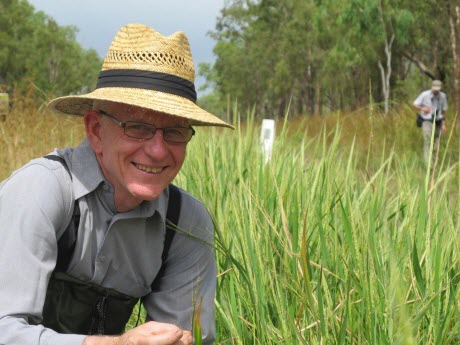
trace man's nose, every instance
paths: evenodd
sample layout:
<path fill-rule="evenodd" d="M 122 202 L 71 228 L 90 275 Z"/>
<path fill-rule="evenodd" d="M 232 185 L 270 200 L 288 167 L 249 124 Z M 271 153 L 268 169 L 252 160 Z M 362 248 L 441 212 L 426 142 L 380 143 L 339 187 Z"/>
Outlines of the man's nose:
<path fill-rule="evenodd" d="M 145 149 L 148 154 L 152 156 L 159 157 L 166 155 L 168 152 L 168 144 L 164 139 L 163 134 L 163 130 L 161 129 L 156 129 L 152 138 L 148 140 L 145 141 L 145 145 L 146 145 Z"/>

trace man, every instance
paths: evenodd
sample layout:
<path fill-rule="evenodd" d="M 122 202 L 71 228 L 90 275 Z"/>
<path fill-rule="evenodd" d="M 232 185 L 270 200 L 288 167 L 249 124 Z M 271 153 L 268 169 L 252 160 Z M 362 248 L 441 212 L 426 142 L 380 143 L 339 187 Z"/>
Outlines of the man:
<path fill-rule="evenodd" d="M 185 158 L 187 144 L 195 133 L 191 126 L 207 125 L 233 127 L 195 105 L 194 68 L 187 37 L 181 32 L 165 37 L 145 25 L 131 24 L 122 28 L 115 37 L 105 58 L 95 91 L 85 95 L 61 97 L 50 102 L 49 106 L 54 111 L 67 114 L 83 115 L 87 138 L 76 148 L 58 149 L 48 156 L 33 160 L 0 184 L 0 344 L 57 344 L 61 345 L 124 344 L 192 344 L 192 322 L 201 304 L 201 327 L 204 344 L 212 344 L 215 337 L 214 303 L 216 271 L 213 247 L 213 227 L 211 219 L 204 206 L 185 191 L 169 186 L 181 168 Z M 123 334 L 124 326 L 139 298 L 146 309 L 148 322 Z"/>
<path fill-rule="evenodd" d="M 424 144 L 424 159 L 427 164 L 429 164 L 431 141 L 433 130 L 433 123 L 435 124 L 432 162 L 434 162 L 439 146 L 439 139 L 441 131 L 445 134 L 447 130 L 446 125 L 447 98 L 445 93 L 441 92 L 442 82 L 438 80 L 434 80 L 432 83 L 432 88 L 421 93 L 413 103 L 414 107 L 420 111 L 420 115 L 422 122 L 422 129 Z"/>

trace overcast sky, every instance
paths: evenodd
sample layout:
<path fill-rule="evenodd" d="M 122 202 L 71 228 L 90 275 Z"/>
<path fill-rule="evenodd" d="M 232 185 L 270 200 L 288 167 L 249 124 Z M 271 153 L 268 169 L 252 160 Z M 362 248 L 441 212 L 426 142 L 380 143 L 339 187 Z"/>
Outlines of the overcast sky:
<path fill-rule="evenodd" d="M 211 39 L 207 33 L 215 29 L 216 19 L 224 5 L 224 0 L 131 0 L 127 1 L 117 0 L 29 0 L 30 4 L 55 19 L 60 26 L 73 25 L 80 29 L 76 39 L 85 48 L 94 48 L 100 56 L 104 57 L 115 34 L 122 26 L 128 23 L 139 23 L 147 25 L 166 36 L 178 31 L 184 31 L 189 39 L 196 70 L 199 62 L 214 62 L 214 57 L 212 51 L 215 41 Z M 197 78 L 196 86 L 197 90 L 202 82 Z"/>

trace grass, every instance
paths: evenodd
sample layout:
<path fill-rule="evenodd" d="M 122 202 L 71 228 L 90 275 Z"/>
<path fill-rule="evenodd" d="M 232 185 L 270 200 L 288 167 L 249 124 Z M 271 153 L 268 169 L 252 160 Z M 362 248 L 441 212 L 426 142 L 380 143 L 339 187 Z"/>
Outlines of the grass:
<path fill-rule="evenodd" d="M 239 126 L 236 133 L 224 133 L 218 130 L 208 130 L 191 145 L 187 163 L 177 180 L 211 207 L 216 224 L 219 275 L 217 300 L 219 344 L 420 344 L 455 344 L 460 340 L 458 320 L 459 239 L 458 229 L 458 141 L 451 147 L 442 146 L 439 169 L 434 173 L 434 184 L 426 183 L 427 174 L 419 157 L 421 153 L 420 135 L 411 116 L 403 113 L 388 118 L 375 114 L 373 118 L 362 114 L 339 115 L 325 119 L 310 118 L 280 126 L 271 162 L 265 166 L 258 144 L 259 125 L 251 122 Z"/>
<path fill-rule="evenodd" d="M 277 135 L 271 161 L 266 165 L 259 144 L 260 123 L 251 116 L 244 124 L 235 118 L 236 131 L 211 128 L 198 128 L 196 136 L 189 146 L 187 160 L 177 179 L 178 184 L 199 198 L 207 205 L 216 225 L 216 251 L 218 268 L 216 306 L 218 344 L 458 344 L 460 340 L 459 277 L 459 196 L 460 188 L 458 131 L 455 124 L 448 135 L 443 136 L 438 164 L 432 176 L 423 166 L 421 133 L 415 126 L 415 114 L 402 106 L 398 112 L 386 117 L 368 109 L 356 113 L 278 121 Z M 0 124 L 0 151 L 2 156 L 1 179 L 33 157 L 46 154 L 55 146 L 75 145 L 83 136 L 82 124 L 71 118 L 58 118 L 51 114 L 26 111 Z"/>

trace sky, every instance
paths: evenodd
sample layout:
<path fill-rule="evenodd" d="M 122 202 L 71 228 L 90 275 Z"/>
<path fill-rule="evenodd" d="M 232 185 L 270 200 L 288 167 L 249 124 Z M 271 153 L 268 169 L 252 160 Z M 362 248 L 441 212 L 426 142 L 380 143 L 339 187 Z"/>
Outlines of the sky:
<path fill-rule="evenodd" d="M 85 49 L 94 48 L 100 56 L 104 57 L 116 32 L 124 25 L 128 23 L 139 23 L 147 25 L 166 36 L 178 31 L 184 31 L 189 40 L 196 71 L 198 70 L 198 64 L 202 62 L 214 62 L 215 58 L 212 51 L 216 42 L 208 36 L 208 32 L 215 30 L 216 19 L 220 15 L 220 11 L 224 6 L 224 0 L 131 0 L 127 1 L 117 0 L 27 0 L 38 11 L 42 11 L 54 19 L 62 26 L 73 25 L 78 28 L 77 40 Z M 204 81 L 200 78 L 196 78 L 195 83 L 197 91 Z"/>

